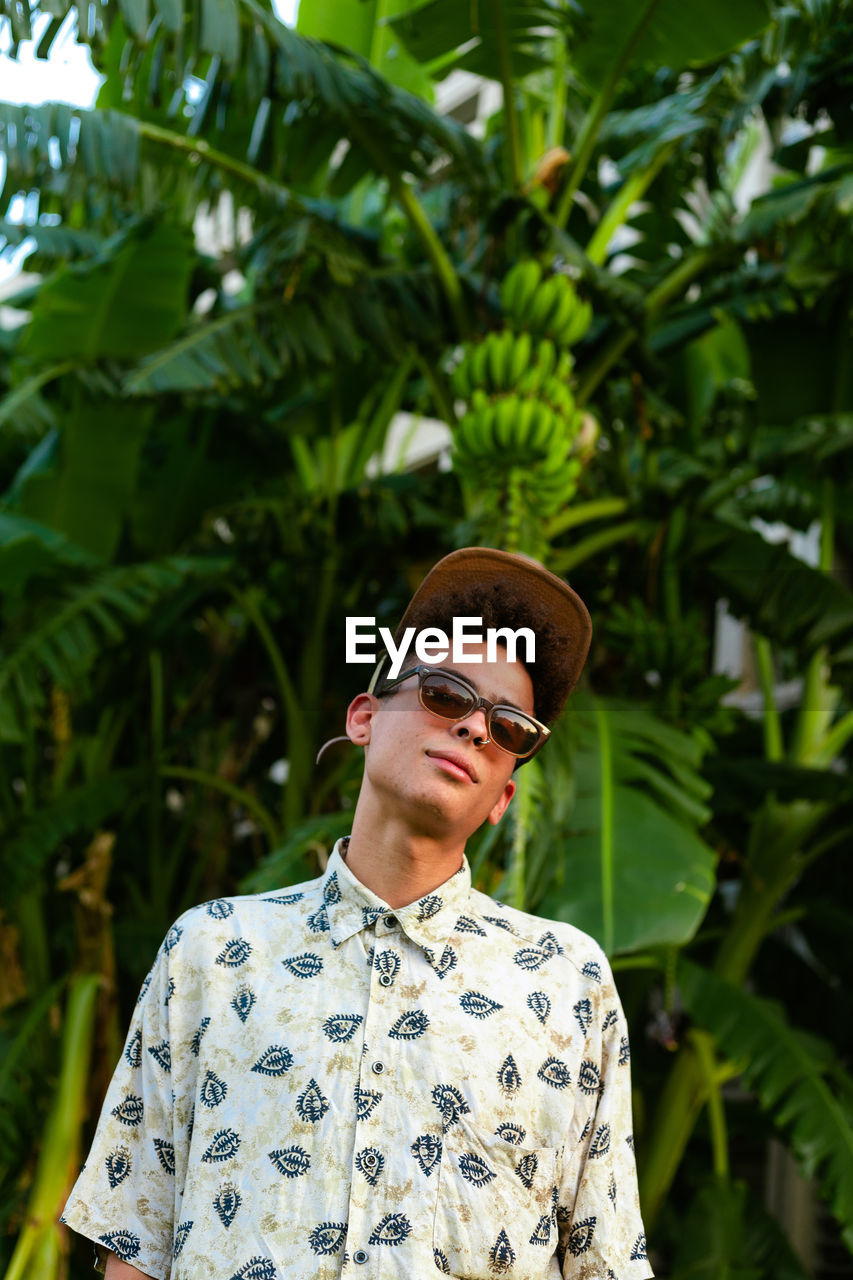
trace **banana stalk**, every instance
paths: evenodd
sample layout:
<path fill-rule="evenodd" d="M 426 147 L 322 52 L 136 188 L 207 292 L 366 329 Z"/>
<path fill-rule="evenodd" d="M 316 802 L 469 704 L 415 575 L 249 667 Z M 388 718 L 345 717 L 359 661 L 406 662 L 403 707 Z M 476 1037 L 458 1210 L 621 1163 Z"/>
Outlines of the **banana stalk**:
<path fill-rule="evenodd" d="M 66 1006 L 61 1052 L 60 1076 L 44 1133 L 24 1226 L 3 1280 L 61 1280 L 65 1273 L 66 1247 L 63 1229 L 57 1221 L 79 1163 L 80 1134 L 85 1114 L 97 998 L 102 979 L 96 974 L 76 974 L 70 982 Z"/>

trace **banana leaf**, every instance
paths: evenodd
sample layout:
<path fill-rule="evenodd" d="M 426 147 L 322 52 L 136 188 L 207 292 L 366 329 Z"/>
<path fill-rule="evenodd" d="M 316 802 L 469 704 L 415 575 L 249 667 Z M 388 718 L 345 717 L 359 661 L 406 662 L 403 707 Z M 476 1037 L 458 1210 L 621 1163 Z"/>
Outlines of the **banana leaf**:
<path fill-rule="evenodd" d="M 549 776 L 550 787 L 567 786 L 564 759 L 567 733 L 571 742 L 571 780 L 575 802 L 566 827 L 548 832 L 555 877 L 537 908 L 540 914 L 568 921 L 597 938 L 609 954 L 658 945 L 679 945 L 691 939 L 702 919 L 714 888 L 715 853 L 697 834 L 710 815 L 705 803 L 711 790 L 698 773 L 703 749 L 698 739 L 664 724 L 643 708 L 596 699 L 586 694 L 573 698 L 567 726 L 561 728 L 555 754 L 563 766 L 563 777 Z"/>
<path fill-rule="evenodd" d="M 678 971 L 684 1006 L 697 1022 L 715 1037 L 720 1051 L 739 1067 L 746 1084 L 754 1090 L 763 1109 L 768 1111 L 802 1167 L 806 1178 L 817 1177 L 831 1210 L 842 1226 L 842 1235 L 848 1248 L 853 1252 L 853 1121 L 848 1102 L 853 1093 L 853 1081 L 839 1064 L 829 1043 L 792 1027 L 778 1003 L 750 994 L 683 958 Z"/>
<path fill-rule="evenodd" d="M 388 19 L 407 12 L 420 4 L 421 0 L 362 0 L 356 5 L 350 0 L 300 0 L 295 27 L 301 34 L 334 43 L 358 53 L 374 66 L 390 82 L 429 101 L 433 98 L 432 82 L 423 67 L 405 48 L 388 23 Z"/>
<path fill-rule="evenodd" d="M 21 342 L 21 353 L 34 360 L 74 359 L 88 361 L 103 357 L 123 358 L 139 356 L 160 346 L 178 332 L 186 317 L 188 284 L 191 265 L 189 240 L 185 230 L 163 223 L 150 227 L 127 239 L 108 261 L 64 267 L 40 288 L 32 320 Z"/>
<path fill-rule="evenodd" d="M 720 522 L 695 521 L 685 550 L 686 558 L 715 580 L 728 600 L 731 612 L 745 618 L 756 631 L 781 644 L 799 646 L 804 655 L 812 654 L 820 645 L 827 645 L 831 662 L 849 664 L 853 659 L 853 593 L 839 581 L 795 558 L 784 545 L 771 544 L 757 531 Z"/>
<path fill-rule="evenodd" d="M 701 13 L 677 0 L 588 0 L 584 7 L 587 20 L 579 25 L 573 66 L 593 88 L 598 89 L 613 77 L 617 68 L 621 74 L 632 64 L 647 63 L 676 70 L 714 61 L 759 33 L 769 22 L 768 6 L 761 0 L 719 0 L 702 8 Z"/>
<path fill-rule="evenodd" d="M 45 703 L 45 680 L 47 676 L 62 688 L 79 693 L 81 684 L 106 647 L 122 641 L 130 628 L 141 623 L 153 609 L 175 593 L 191 577 L 221 576 L 226 569 L 224 560 L 172 557 L 160 561 L 106 570 L 40 603 L 37 621 L 20 620 L 22 630 L 7 636 L 5 648 L 0 657 L 0 741 L 24 742 L 26 721 L 39 714 Z"/>

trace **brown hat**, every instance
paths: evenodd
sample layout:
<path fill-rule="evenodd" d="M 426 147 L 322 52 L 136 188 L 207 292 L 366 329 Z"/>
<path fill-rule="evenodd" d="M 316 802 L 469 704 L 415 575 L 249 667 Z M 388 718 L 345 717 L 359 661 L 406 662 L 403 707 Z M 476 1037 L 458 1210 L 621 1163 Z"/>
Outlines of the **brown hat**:
<path fill-rule="evenodd" d="M 466 547 L 448 554 L 431 569 L 413 595 L 394 636 L 398 644 L 407 626 L 419 629 L 451 620 L 454 615 L 470 614 L 475 607 L 485 626 L 529 625 L 537 635 L 536 662 L 527 667 L 533 683 L 536 712 L 546 724 L 556 718 L 578 680 L 590 647 L 592 628 L 589 614 L 581 598 L 562 580 L 531 557 L 487 547 Z"/>
<path fill-rule="evenodd" d="M 533 685 L 535 710 L 538 717 L 547 725 L 557 718 L 580 675 L 590 647 L 592 627 L 588 611 L 579 596 L 562 580 L 531 557 L 486 547 L 467 547 L 448 554 L 430 570 L 410 600 L 393 638 L 398 646 L 407 627 L 415 626 L 416 631 L 435 624 L 452 628 L 452 617 L 467 615 L 476 607 L 486 626 L 530 626 L 536 634 L 536 661 L 527 667 Z M 387 659 L 384 655 L 374 672 L 367 691 L 372 692 L 381 680 Z M 332 744 L 350 741 L 346 736 L 331 739 L 319 749 L 317 762 Z"/>

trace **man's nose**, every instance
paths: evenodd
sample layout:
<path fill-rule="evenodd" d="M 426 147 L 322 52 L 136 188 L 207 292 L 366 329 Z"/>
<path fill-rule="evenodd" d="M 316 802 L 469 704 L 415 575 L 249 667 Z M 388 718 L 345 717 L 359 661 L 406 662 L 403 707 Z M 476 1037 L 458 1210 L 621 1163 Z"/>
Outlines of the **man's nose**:
<path fill-rule="evenodd" d="M 457 736 L 464 739 L 470 736 L 476 742 L 486 744 L 490 741 L 484 709 L 478 707 L 462 720 L 453 723 L 453 730 Z"/>

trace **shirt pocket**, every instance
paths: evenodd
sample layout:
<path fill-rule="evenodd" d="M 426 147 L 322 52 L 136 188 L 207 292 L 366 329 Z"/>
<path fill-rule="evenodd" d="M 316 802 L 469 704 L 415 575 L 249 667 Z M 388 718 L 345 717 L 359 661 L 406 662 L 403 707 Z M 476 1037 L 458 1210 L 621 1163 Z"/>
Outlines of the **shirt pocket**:
<path fill-rule="evenodd" d="M 473 1127 L 461 1116 L 444 1135 L 433 1239 L 435 1263 L 439 1271 L 462 1280 L 490 1280 L 497 1275 L 513 1280 L 543 1280 L 557 1244 L 556 1215 L 559 1149 L 515 1146 Z"/>

